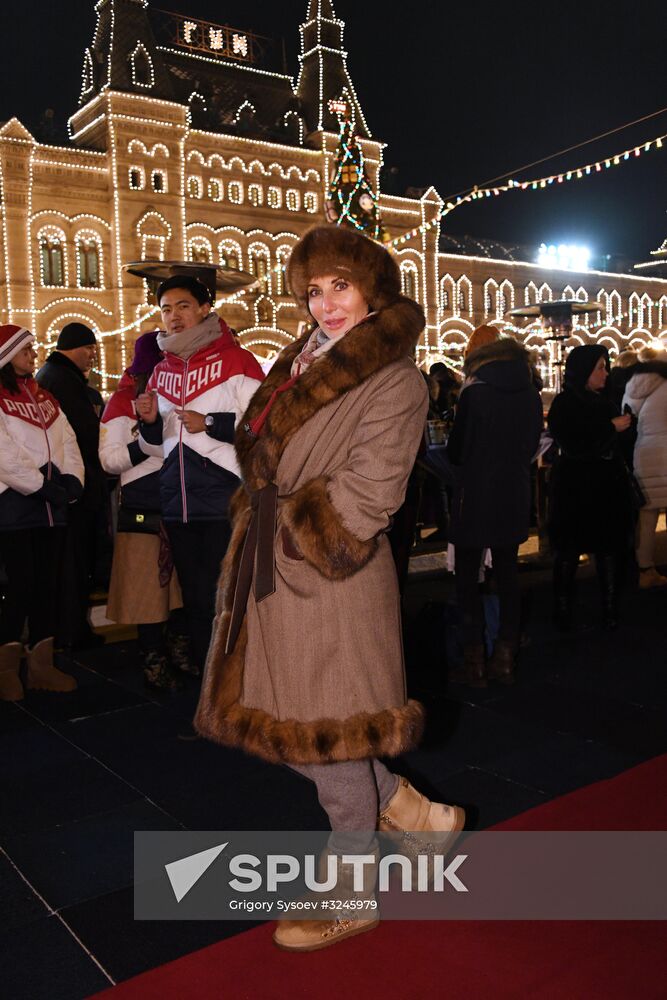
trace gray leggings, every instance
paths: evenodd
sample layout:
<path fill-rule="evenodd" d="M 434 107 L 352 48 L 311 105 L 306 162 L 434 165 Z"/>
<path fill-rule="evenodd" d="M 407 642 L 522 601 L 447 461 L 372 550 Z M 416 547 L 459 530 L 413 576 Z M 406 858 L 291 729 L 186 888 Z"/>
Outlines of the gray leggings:
<path fill-rule="evenodd" d="M 289 765 L 293 769 L 315 783 L 319 801 L 328 816 L 333 834 L 330 840 L 330 848 L 342 852 L 350 850 L 350 840 L 340 835 L 350 831 L 372 832 L 376 830 L 378 813 L 384 810 L 397 790 L 399 779 L 375 758 L 318 765 Z M 373 838 L 362 838 L 363 843 L 355 841 L 353 850 L 364 850 Z"/>

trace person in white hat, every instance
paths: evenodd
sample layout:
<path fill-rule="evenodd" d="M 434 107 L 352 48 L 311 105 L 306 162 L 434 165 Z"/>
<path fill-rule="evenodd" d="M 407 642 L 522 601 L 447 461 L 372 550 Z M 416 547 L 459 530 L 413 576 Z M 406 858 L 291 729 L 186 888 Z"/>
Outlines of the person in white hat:
<path fill-rule="evenodd" d="M 33 335 L 29 330 L 15 325 L 2 325 L 0 329 L 0 560 L 4 566 L 8 584 L 0 612 L 0 700 L 17 701 L 24 697 L 19 671 L 23 651 L 22 638 L 27 620 L 29 645 L 25 649 L 27 664 L 26 688 L 60 692 L 73 691 L 77 685 L 75 679 L 53 666 L 53 648 L 59 576 L 68 506 L 79 499 L 83 489 L 84 467 L 74 433 L 55 397 L 36 383 L 33 377 L 36 358 Z"/>

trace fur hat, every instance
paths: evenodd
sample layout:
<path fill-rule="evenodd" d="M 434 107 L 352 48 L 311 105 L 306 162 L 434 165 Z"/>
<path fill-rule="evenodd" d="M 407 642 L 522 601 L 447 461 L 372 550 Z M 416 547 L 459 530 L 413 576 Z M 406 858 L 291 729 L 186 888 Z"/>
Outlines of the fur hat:
<path fill-rule="evenodd" d="M 394 257 L 381 245 L 351 229 L 333 225 L 312 227 L 295 246 L 290 256 L 287 269 L 287 280 L 292 293 L 301 305 L 307 309 L 308 305 L 307 289 L 309 281 L 316 277 L 334 274 L 348 275 L 374 311 L 394 303 L 401 296 L 400 272 Z"/>
<path fill-rule="evenodd" d="M 16 354 L 29 344 L 34 343 L 34 337 L 32 333 L 25 328 L 10 324 L 0 326 L 0 367 L 7 365 Z"/>
<path fill-rule="evenodd" d="M 489 325 L 481 325 L 474 330 L 470 337 L 464 353 L 464 358 L 466 358 L 475 351 L 485 345 L 498 341 L 500 338 L 500 334 L 496 327 Z"/>
<path fill-rule="evenodd" d="M 524 361 L 530 368 L 530 356 L 525 347 L 510 337 L 503 337 L 483 344 L 466 356 L 464 363 L 464 374 L 469 377 L 486 364 L 497 361 Z"/>

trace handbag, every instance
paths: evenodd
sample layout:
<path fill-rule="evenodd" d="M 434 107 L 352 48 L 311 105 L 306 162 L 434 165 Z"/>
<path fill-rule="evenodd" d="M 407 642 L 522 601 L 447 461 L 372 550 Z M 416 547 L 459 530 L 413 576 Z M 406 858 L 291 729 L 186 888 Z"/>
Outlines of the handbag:
<path fill-rule="evenodd" d="M 117 529 L 118 533 L 138 533 L 159 535 L 161 523 L 161 512 L 157 511 L 143 511 L 120 506 L 118 510 Z"/>

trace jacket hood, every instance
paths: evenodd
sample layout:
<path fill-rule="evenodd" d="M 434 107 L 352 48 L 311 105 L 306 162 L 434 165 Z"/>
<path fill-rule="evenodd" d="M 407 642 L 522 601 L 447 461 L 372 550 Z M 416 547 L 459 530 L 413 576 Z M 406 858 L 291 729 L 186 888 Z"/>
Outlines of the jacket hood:
<path fill-rule="evenodd" d="M 501 338 L 500 340 L 484 345 L 470 354 L 464 363 L 464 372 L 469 376 L 474 375 L 477 379 L 493 386 L 502 391 L 515 392 L 524 390 L 532 384 L 529 352 L 512 338 Z"/>
<path fill-rule="evenodd" d="M 626 388 L 626 394 L 636 399 L 643 399 L 649 396 L 657 389 L 667 381 L 664 376 L 656 372 L 642 372 L 634 375 L 628 382 Z"/>

